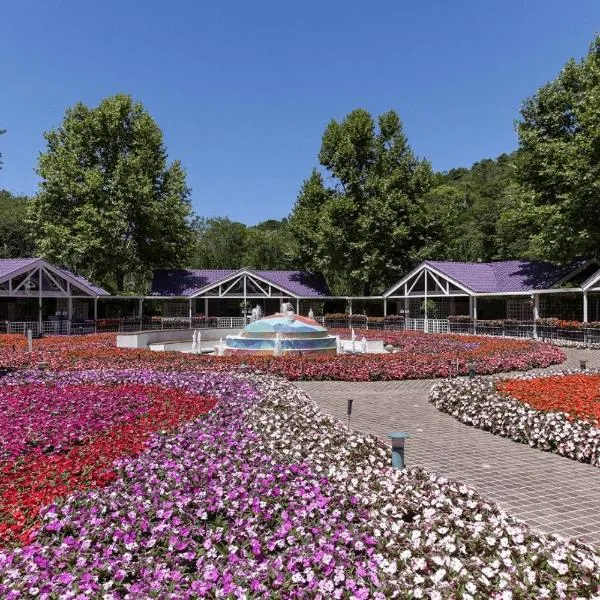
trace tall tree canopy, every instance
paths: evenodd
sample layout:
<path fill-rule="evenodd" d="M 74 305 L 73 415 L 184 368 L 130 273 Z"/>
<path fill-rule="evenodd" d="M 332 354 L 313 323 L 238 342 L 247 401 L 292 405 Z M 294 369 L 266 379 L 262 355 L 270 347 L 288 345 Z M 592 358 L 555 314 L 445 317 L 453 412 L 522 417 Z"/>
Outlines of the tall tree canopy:
<path fill-rule="evenodd" d="M 422 244 L 421 214 L 423 210 L 423 197 L 431 185 L 432 174 L 429 162 L 417 159 L 409 146 L 398 114 L 391 110 L 379 116 L 376 123 L 367 111 L 359 109 L 350 113 L 340 122 L 332 120 L 324 132 L 319 157 L 320 164 L 325 168 L 332 183 L 327 187 L 321 174 L 316 171 L 304 182 L 290 218 L 291 229 L 301 248 L 299 258 L 303 267 L 324 272 L 334 292 L 366 295 L 379 292 L 413 264 L 415 252 Z"/>
<path fill-rule="evenodd" d="M 501 216 L 512 205 L 515 192 L 515 163 L 517 154 L 504 154 L 495 159 L 484 159 L 474 164 L 470 169 L 462 168 L 453 169 L 446 173 L 437 173 L 434 178 L 434 185 L 426 197 L 424 220 L 427 226 L 426 242 L 419 252 L 420 259 L 429 258 L 464 261 L 491 260 L 516 257 L 512 232 L 500 229 Z"/>
<path fill-rule="evenodd" d="M 287 220 L 269 220 L 250 227 L 226 218 L 196 218 L 193 227 L 196 237 L 196 242 L 190 265 L 192 268 L 229 269 L 239 269 L 243 267 L 258 269 L 283 269 L 293 267 L 293 258 L 296 252 L 293 237 L 289 234 Z"/>
<path fill-rule="evenodd" d="M 48 259 L 83 273 L 113 289 L 124 291 L 126 274 L 140 283 L 152 268 L 181 266 L 186 262 L 191 242 L 189 190 L 186 185 L 184 170 L 178 161 L 169 164 L 161 130 L 142 105 L 125 94 L 104 99 L 97 107 L 90 108 L 80 102 L 67 111 L 61 126 L 46 133 L 47 149 L 39 157 L 38 173 L 42 179 L 39 192 L 31 203 L 30 218 L 39 252 Z"/>
<path fill-rule="evenodd" d="M 577 255 L 595 255 L 600 247 L 600 35 L 593 43 L 586 57 L 580 62 L 570 60 L 555 80 L 545 85 L 523 104 L 518 130 L 520 145 L 520 159 L 518 165 L 518 177 L 522 192 L 519 202 L 512 212 L 506 216 L 506 221 L 520 227 L 529 242 L 523 250 L 527 255 L 556 260 L 568 260 Z"/>
<path fill-rule="evenodd" d="M 31 233 L 31 227 L 26 223 L 27 215 L 27 208 L 29 199 L 25 197 L 15 196 L 9 192 L 4 190 L 0 190 L 0 258 L 13 258 L 30 257 L 34 255 L 35 249 Z"/>

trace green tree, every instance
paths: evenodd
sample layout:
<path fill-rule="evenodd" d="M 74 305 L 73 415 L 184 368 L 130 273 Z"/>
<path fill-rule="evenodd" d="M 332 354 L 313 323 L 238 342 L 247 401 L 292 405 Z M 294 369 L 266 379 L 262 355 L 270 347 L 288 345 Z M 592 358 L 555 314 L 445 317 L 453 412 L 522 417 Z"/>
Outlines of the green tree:
<path fill-rule="evenodd" d="M 469 169 L 463 168 L 453 169 L 446 173 L 435 175 L 436 186 L 427 195 L 426 221 L 429 226 L 428 244 L 422 249 L 421 254 L 427 254 L 427 258 L 434 258 L 463 261 L 490 260 L 516 257 L 514 245 L 505 237 L 509 232 L 505 228 L 500 233 L 499 226 L 502 215 L 514 202 L 515 177 L 517 154 L 508 155 L 504 154 L 495 159 L 484 159 L 477 162 Z"/>
<path fill-rule="evenodd" d="M 245 266 L 256 269 L 275 270 L 293 268 L 298 250 L 294 237 L 290 233 L 287 219 L 281 221 L 273 220 L 265 221 L 247 229 L 247 241 L 244 262 Z"/>
<path fill-rule="evenodd" d="M 4 190 L 0 190 L 0 258 L 11 258 L 32 257 L 35 252 L 35 248 L 31 233 L 31 227 L 28 226 L 26 221 L 29 198 L 25 197 L 15 196 L 9 192 Z"/>
<path fill-rule="evenodd" d="M 134 281 L 142 282 L 153 268 L 176 267 L 186 262 L 191 242 L 189 189 L 186 184 L 184 171 L 178 161 L 169 164 L 161 130 L 143 106 L 125 94 L 104 99 L 97 107 L 91 108 L 79 103 L 67 111 L 61 126 L 46 133 L 47 149 L 39 156 L 38 173 L 42 179 L 38 193 L 31 203 L 30 220 L 40 254 L 57 263 L 66 265 L 116 290 L 124 291 L 126 274 Z"/>
<path fill-rule="evenodd" d="M 193 268 L 218 269 L 238 269 L 246 266 L 244 262 L 247 245 L 247 232 L 246 227 L 243 223 L 232 221 L 228 218 L 203 218 L 197 217 L 192 225 L 196 237 L 190 265 Z"/>
<path fill-rule="evenodd" d="M 542 87 L 523 104 L 518 129 L 520 148 L 520 158 L 518 162 L 518 178 L 521 188 L 518 204 L 507 217 L 507 221 L 518 222 L 523 216 L 527 217 L 528 244 L 524 251 L 528 256 L 566 261 L 578 255 L 595 255 L 600 246 L 600 35 L 594 41 L 586 57 L 579 62 L 571 59 L 555 79 Z"/>
<path fill-rule="evenodd" d="M 322 271 L 334 292 L 367 295 L 378 292 L 395 280 L 414 263 L 414 254 L 422 244 L 421 214 L 423 210 L 422 199 L 431 186 L 432 172 L 428 162 L 417 159 L 409 146 L 397 113 L 390 111 L 379 116 L 376 123 L 367 111 L 359 109 L 350 113 L 340 122 L 331 120 L 323 135 L 319 159 L 333 183 L 327 188 L 321 175 L 315 171 L 304 183 L 290 217 L 291 227 L 301 249 L 299 259 L 305 268 Z"/>

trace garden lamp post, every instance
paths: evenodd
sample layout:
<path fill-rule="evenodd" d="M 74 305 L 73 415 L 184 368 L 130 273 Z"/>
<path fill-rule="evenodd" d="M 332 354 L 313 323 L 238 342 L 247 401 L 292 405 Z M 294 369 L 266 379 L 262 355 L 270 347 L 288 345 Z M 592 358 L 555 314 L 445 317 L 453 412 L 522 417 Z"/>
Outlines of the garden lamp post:
<path fill-rule="evenodd" d="M 392 448 L 392 467 L 396 469 L 404 469 L 405 465 L 404 449 L 405 447 L 405 440 L 411 436 L 406 432 L 391 432 L 387 437 L 391 438 Z"/>
<path fill-rule="evenodd" d="M 583 359 L 581 359 L 580 362 L 580 370 L 584 371 L 585 370 L 587 369 L 587 360 Z"/>
<path fill-rule="evenodd" d="M 347 402 L 347 421 L 348 429 L 350 429 L 350 420 L 352 412 L 353 399 L 348 399 Z"/>

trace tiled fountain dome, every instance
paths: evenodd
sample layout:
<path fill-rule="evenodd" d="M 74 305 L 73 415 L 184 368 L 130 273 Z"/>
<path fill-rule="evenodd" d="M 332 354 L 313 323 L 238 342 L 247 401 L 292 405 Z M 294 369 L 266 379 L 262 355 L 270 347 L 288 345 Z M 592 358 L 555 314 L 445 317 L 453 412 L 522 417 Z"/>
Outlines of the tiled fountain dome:
<path fill-rule="evenodd" d="M 303 316 L 293 315 L 275 314 L 257 320 L 247 325 L 239 335 L 231 335 L 226 338 L 225 354 L 229 354 L 276 355 L 278 348 L 282 353 L 299 352 L 337 353 L 337 338 L 329 334 L 327 329 L 314 320 Z"/>

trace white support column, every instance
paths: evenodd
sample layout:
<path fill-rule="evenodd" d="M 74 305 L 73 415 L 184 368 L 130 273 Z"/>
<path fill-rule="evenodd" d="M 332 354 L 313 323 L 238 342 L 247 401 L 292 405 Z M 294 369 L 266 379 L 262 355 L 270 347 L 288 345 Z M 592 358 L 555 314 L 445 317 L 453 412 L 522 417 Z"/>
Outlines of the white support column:
<path fill-rule="evenodd" d="M 384 297 L 383 302 L 383 316 L 386 317 L 387 315 L 387 301 Z"/>
<path fill-rule="evenodd" d="M 71 294 L 71 287 L 69 282 L 67 282 L 67 293 L 68 297 L 67 304 L 67 332 L 70 333 L 70 330 L 73 312 L 73 304 Z"/>
<path fill-rule="evenodd" d="M 410 316 L 410 307 L 409 298 L 406 296 L 405 295 L 404 302 L 404 312 L 405 320 L 409 318 Z"/>
<path fill-rule="evenodd" d="M 244 326 L 246 325 L 247 319 L 247 279 L 245 274 L 243 277 L 243 307 L 244 305 L 243 312 Z"/>
<path fill-rule="evenodd" d="M 536 340 L 538 336 L 537 331 L 537 321 L 540 317 L 539 304 L 539 294 L 533 294 L 533 335 Z"/>
<path fill-rule="evenodd" d="M 583 291 L 583 322 L 588 322 L 588 298 L 587 291 Z"/>
<path fill-rule="evenodd" d="M 428 274 L 426 270 L 424 272 L 424 332 L 427 333 L 428 331 L 428 299 L 427 295 L 428 291 Z"/>
<path fill-rule="evenodd" d="M 205 296 L 204 301 L 204 313 L 205 317 L 207 317 L 209 316 L 208 309 L 208 296 Z"/>
<path fill-rule="evenodd" d="M 469 296 L 469 316 L 473 318 L 474 317 L 473 306 L 473 296 Z"/>
<path fill-rule="evenodd" d="M 93 306 L 94 314 L 94 320 L 96 323 L 98 316 L 98 297 L 95 297 L 94 300 L 94 308 Z"/>
<path fill-rule="evenodd" d="M 189 300 L 188 312 L 188 316 L 190 320 L 190 325 L 191 327 L 192 312 L 192 304 L 193 300 L 191 297 Z"/>
<path fill-rule="evenodd" d="M 352 299 L 350 298 L 348 299 L 349 309 L 349 314 L 351 317 L 353 313 L 352 310 Z"/>
<path fill-rule="evenodd" d="M 42 334 L 42 324 L 43 314 L 42 307 L 42 287 L 43 283 L 42 270 L 41 267 L 38 272 L 39 277 L 38 290 L 38 313 L 39 333 Z"/>
<path fill-rule="evenodd" d="M 298 298 L 296 300 L 296 314 L 299 315 L 300 313 L 300 302 Z"/>
<path fill-rule="evenodd" d="M 473 296 L 473 317 L 476 322 L 478 318 L 477 313 L 477 296 Z"/>

